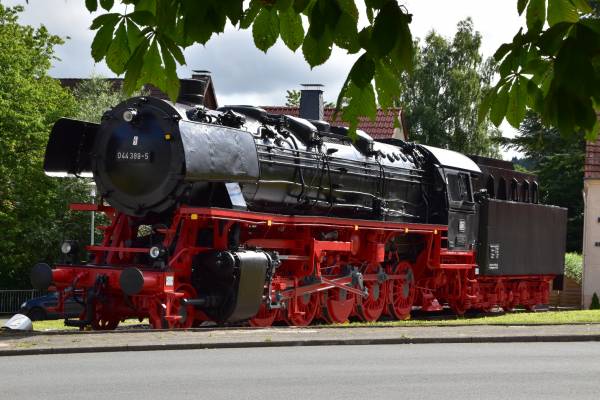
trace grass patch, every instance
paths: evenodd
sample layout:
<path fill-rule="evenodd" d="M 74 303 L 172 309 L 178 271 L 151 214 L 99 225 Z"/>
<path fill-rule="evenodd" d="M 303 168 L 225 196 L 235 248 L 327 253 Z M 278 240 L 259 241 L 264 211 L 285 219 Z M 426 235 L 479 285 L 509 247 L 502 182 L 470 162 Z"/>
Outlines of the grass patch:
<path fill-rule="evenodd" d="M 577 310 L 575 311 L 523 312 L 490 314 L 483 316 L 473 316 L 461 317 L 451 316 L 433 319 L 415 319 L 403 321 L 379 321 L 370 323 L 352 322 L 336 325 L 331 325 L 332 327 L 385 326 L 453 326 L 484 325 L 519 325 L 523 324 L 542 325 L 584 323 L 600 323 L 600 310 Z"/>
<path fill-rule="evenodd" d="M 68 327 L 64 325 L 64 320 L 60 319 L 60 320 L 33 321 L 33 329 L 36 331 L 43 331 L 72 330 L 76 331 L 80 329 L 76 327 Z M 146 319 L 141 322 L 137 319 L 129 319 L 119 323 L 119 327 L 133 326 L 138 325 L 148 325 L 149 323 L 148 319 Z"/>
<path fill-rule="evenodd" d="M 381 321 L 369 323 L 355 322 L 333 325 L 322 325 L 322 327 L 338 328 L 343 327 L 379 327 L 444 326 L 511 325 L 543 325 L 585 323 L 600 323 L 600 310 L 578 310 L 572 311 L 525 312 L 502 313 L 461 317 L 451 316 L 436 316 L 431 319 L 415 319 L 403 321 Z M 63 320 L 52 320 L 48 321 L 33 321 L 34 331 L 79 330 L 75 327 L 65 327 Z M 149 323 L 147 319 L 140 323 L 137 319 L 131 319 L 120 323 L 118 327 L 138 326 L 142 329 L 146 328 Z"/>

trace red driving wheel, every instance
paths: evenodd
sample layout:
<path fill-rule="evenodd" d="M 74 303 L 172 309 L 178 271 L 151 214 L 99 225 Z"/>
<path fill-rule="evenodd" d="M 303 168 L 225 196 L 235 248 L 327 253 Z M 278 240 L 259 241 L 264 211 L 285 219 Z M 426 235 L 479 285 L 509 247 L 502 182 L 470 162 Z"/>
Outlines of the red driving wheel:
<path fill-rule="evenodd" d="M 356 309 L 356 314 L 358 315 L 359 319 L 365 322 L 372 322 L 378 320 L 382 314 L 385 308 L 387 300 L 387 284 L 376 279 L 377 280 L 365 280 L 364 283 L 365 287 L 368 291 L 368 295 L 366 298 L 362 297 L 357 300 Z M 367 270 L 367 274 L 372 274 L 377 273 L 377 267 L 371 266 Z"/>
<path fill-rule="evenodd" d="M 396 319 L 401 320 L 409 319 L 416 293 L 415 281 L 413 271 L 410 263 L 403 261 L 396 265 L 396 267 L 391 271 L 393 275 L 400 275 L 404 277 L 397 279 L 391 279 L 388 284 L 388 311 L 391 316 Z"/>
<path fill-rule="evenodd" d="M 354 309 L 355 301 L 355 296 L 346 290 L 339 288 L 333 288 L 322 293 L 322 301 L 321 316 L 329 323 L 337 324 L 346 322 Z"/>

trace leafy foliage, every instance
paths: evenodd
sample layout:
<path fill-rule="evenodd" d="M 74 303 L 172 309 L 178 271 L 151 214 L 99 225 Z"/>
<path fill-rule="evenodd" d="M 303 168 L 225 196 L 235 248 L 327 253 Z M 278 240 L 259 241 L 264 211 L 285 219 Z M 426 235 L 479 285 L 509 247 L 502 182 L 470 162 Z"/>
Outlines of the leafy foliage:
<path fill-rule="evenodd" d="M 176 65 L 186 63 L 181 49 L 196 43 L 204 44 L 215 34 L 223 32 L 227 22 L 242 29 L 251 29 L 255 46 L 266 53 L 280 38 L 292 52 L 300 49 L 309 65 L 314 67 L 328 61 L 334 45 L 352 54 L 361 53 L 346 81 L 338 98 L 337 107 L 352 129 L 356 128 L 360 114 L 373 117 L 377 99 L 382 107 L 392 107 L 394 98 L 399 94 L 399 75 L 411 69 L 413 48 L 409 24 L 412 16 L 394 0 L 367 0 L 364 5 L 370 24 L 358 32 L 359 12 L 354 0 L 252 0 L 248 3 L 241 0 L 205 0 L 201 1 L 179 0 L 121 0 L 125 4 L 131 5 L 132 11 L 125 14 L 108 13 L 97 16 L 91 27 L 96 33 L 92 46 L 92 56 L 97 61 L 104 59 L 111 70 L 117 74 L 125 73 L 124 87 L 127 94 L 147 83 L 153 84 L 175 100 L 179 86 L 176 73 Z M 86 6 L 90 12 L 97 10 L 98 0 L 86 0 Z M 100 1 L 100 6 L 109 11 L 113 2 Z M 303 19 L 308 22 L 306 31 Z"/>
<path fill-rule="evenodd" d="M 520 30 L 514 37 L 512 43 L 504 44 L 498 49 L 494 56 L 499 65 L 500 79 L 488 96 L 481 110 L 481 117 L 489 111 L 496 126 L 505 118 L 511 125 L 518 127 L 528 109 L 536 111 L 546 126 L 556 126 L 564 136 L 584 132 L 588 139 L 596 138 L 600 129 L 597 113 L 600 109 L 600 33 L 599 6 L 597 1 L 577 0 L 519 0 L 517 12 L 526 14 L 527 32 Z"/>
<path fill-rule="evenodd" d="M 286 93 L 286 107 L 298 107 L 300 106 L 300 102 L 301 92 L 298 90 L 287 90 Z"/>
<path fill-rule="evenodd" d="M 451 149 L 468 154 L 491 156 L 498 156 L 498 145 L 492 140 L 502 134 L 494 127 L 488 119 L 478 120 L 477 110 L 489 86 L 494 70 L 490 60 L 483 61 L 480 53 L 481 37 L 479 33 L 474 31 L 472 21 L 467 19 L 458 23 L 456 34 L 453 39 L 449 40 L 432 31 L 426 37 L 422 46 L 416 46 L 414 65 L 414 73 L 402 75 L 402 92 L 399 97 L 399 103 L 403 109 L 410 132 L 411 140 L 434 146 Z"/>
<path fill-rule="evenodd" d="M 99 123 L 104 112 L 129 97 L 123 93 L 119 87 L 115 87 L 111 81 L 98 76 L 93 76 L 89 79 L 83 80 L 71 90 L 76 102 L 76 108 L 68 115 L 75 119 Z"/>
<path fill-rule="evenodd" d="M 34 263 L 41 261 L 52 261 L 58 254 L 59 243 L 63 238 L 62 228 L 69 225 L 75 234 L 82 231 L 84 226 L 80 216 L 74 215 L 68 211 L 68 201 L 80 199 L 85 193 L 84 185 L 47 178 L 43 173 L 42 162 L 50 127 L 62 114 L 71 112 L 76 106 L 72 96 L 47 74 L 54 52 L 54 46 L 63 42 L 57 37 L 49 34 L 44 27 L 36 29 L 18 24 L 18 15 L 22 7 L 8 8 L 0 5 L 0 223 L 2 227 L 2 239 L 0 243 L 0 287 L 27 287 L 29 283 L 28 272 Z"/>
<path fill-rule="evenodd" d="M 338 96 L 337 108 L 353 130 L 357 125 L 359 115 L 372 116 L 377 101 L 384 108 L 390 107 L 400 94 L 400 75 L 413 69 L 413 44 L 409 25 L 413 16 L 395 0 L 364 0 L 364 9 L 368 22 L 359 32 L 358 23 L 359 12 L 355 0 L 201 0 L 120 0 L 133 8 L 125 14 L 107 13 L 96 18 L 90 28 L 97 31 L 92 47 L 92 55 L 96 61 L 105 59 L 112 71 L 118 74 L 125 72 L 125 89 L 128 94 L 146 83 L 152 83 L 175 100 L 178 92 L 176 65 L 186 63 L 181 49 L 196 43 L 205 44 L 213 35 L 223 32 L 227 23 L 242 29 L 251 29 L 256 47 L 265 52 L 274 45 L 279 37 L 292 52 L 301 48 L 306 61 L 312 67 L 327 62 L 335 45 L 351 54 L 360 53 Z M 505 117 L 516 128 L 529 108 L 541 114 L 545 124 L 556 126 L 565 134 L 573 134 L 581 130 L 590 138 L 595 137 L 600 129 L 594 110 L 598 110 L 600 102 L 600 23 L 591 16 L 600 9 L 597 0 L 518 0 L 517 11 L 526 15 L 527 32 L 519 31 L 511 43 L 502 45 L 494 55 L 499 64 L 500 80 L 481 104 L 480 113 L 481 121 L 489 112 L 491 120 L 497 127 Z M 90 12 L 96 11 L 99 5 L 109 12 L 114 0 L 84 0 Z"/>
<path fill-rule="evenodd" d="M 520 135 L 511 139 L 502 139 L 502 144 L 510 148 L 517 149 L 525 154 L 529 168 L 538 175 L 540 195 L 540 201 L 547 204 L 557 205 L 568 208 L 567 245 L 567 251 L 581 251 L 582 247 L 583 221 L 583 212 L 584 206 L 582 197 L 585 150 L 585 139 L 581 136 L 569 136 L 561 135 L 558 129 L 545 127 L 540 118 L 534 112 L 528 112 L 519 130 Z"/>
<path fill-rule="evenodd" d="M 582 283 L 583 263 L 583 258 L 581 254 L 573 252 L 565 253 L 565 276 L 571 279 L 580 284 Z"/>

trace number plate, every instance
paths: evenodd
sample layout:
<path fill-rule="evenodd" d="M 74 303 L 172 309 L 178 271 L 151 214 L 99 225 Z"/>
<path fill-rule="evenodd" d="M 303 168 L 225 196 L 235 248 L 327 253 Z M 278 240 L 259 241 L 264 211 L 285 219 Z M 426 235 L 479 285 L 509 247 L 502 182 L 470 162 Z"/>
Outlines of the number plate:
<path fill-rule="evenodd" d="M 115 155 L 115 160 L 121 162 L 136 162 L 134 163 L 141 162 L 139 163 L 151 162 L 152 158 L 152 152 L 126 151 L 117 151 Z"/>

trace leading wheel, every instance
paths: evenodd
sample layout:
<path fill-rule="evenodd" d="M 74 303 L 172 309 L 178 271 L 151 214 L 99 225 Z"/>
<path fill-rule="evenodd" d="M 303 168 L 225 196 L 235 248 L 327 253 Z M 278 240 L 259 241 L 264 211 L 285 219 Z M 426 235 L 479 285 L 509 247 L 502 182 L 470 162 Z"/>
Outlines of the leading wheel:
<path fill-rule="evenodd" d="M 164 318 L 167 314 L 165 309 L 161 306 L 158 307 L 163 309 L 159 310 L 160 319 L 158 322 L 155 317 L 151 324 L 156 328 L 169 329 L 188 329 L 193 326 L 195 317 L 195 310 L 193 305 L 184 305 L 182 299 L 192 299 L 197 297 L 195 289 L 190 285 L 184 284 L 177 288 L 176 293 L 183 293 L 184 297 L 171 298 L 171 301 L 167 301 L 165 305 L 168 308 L 170 316 L 177 316 L 180 318 L 174 319 L 170 319 Z"/>
<path fill-rule="evenodd" d="M 319 304 L 319 295 L 316 293 L 308 294 L 308 293 L 291 300 L 288 304 L 289 308 L 287 311 L 285 319 L 288 325 L 299 326 L 305 326 L 310 325 L 317 313 Z"/>
<path fill-rule="evenodd" d="M 321 294 L 322 299 L 321 304 L 321 315 L 328 323 L 337 324 L 346 322 L 353 310 L 355 297 L 354 294 L 350 293 L 346 290 L 339 288 L 333 288 L 326 291 Z"/>
<path fill-rule="evenodd" d="M 387 305 L 389 314 L 394 318 L 398 320 L 405 320 L 410 318 L 410 313 L 415 299 L 416 289 L 413 271 L 409 262 L 401 262 L 390 272 L 394 275 L 400 275 L 404 277 L 390 280 L 388 284 L 388 303 Z"/>
<path fill-rule="evenodd" d="M 262 303 L 257 314 L 252 318 L 248 321 L 250 326 L 255 327 L 268 327 L 272 325 L 276 319 L 278 315 L 278 309 L 268 309 L 266 304 Z"/>

